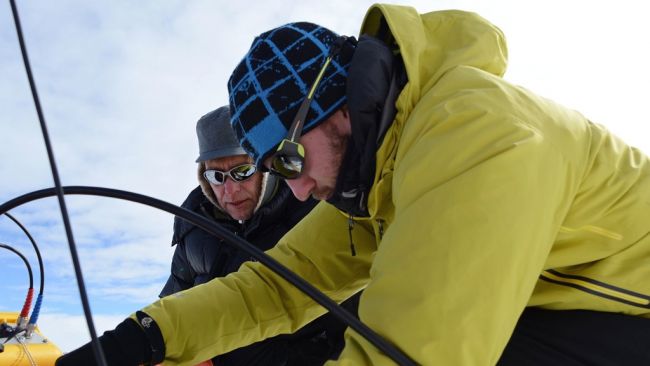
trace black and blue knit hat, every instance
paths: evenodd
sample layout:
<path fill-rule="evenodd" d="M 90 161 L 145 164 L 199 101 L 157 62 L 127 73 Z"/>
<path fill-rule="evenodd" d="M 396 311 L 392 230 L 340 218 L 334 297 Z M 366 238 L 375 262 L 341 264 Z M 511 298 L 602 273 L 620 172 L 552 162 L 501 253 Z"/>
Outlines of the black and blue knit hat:
<path fill-rule="evenodd" d="M 321 26 L 305 22 L 287 24 L 263 33 L 254 40 L 251 48 L 233 72 L 228 83 L 231 118 L 231 122 L 242 146 L 254 159 L 257 165 L 261 166 L 264 159 L 270 155 L 286 135 L 301 103 L 309 91 L 329 52 L 330 45 L 338 38 L 337 34 Z M 328 67 L 316 91 L 307 117 L 304 124 L 303 133 L 307 132 L 325 120 L 346 103 L 346 88 L 347 72 L 354 49 L 354 45 L 347 41 Z"/>

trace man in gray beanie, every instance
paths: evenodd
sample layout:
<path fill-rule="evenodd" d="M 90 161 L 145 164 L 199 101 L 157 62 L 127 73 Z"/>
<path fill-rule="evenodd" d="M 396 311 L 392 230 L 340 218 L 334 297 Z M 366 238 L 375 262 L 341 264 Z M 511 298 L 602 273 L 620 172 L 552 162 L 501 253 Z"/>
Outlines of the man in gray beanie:
<path fill-rule="evenodd" d="M 312 209 L 316 201 L 301 202 L 294 198 L 286 184 L 273 175 L 260 172 L 238 142 L 230 125 L 228 106 L 223 106 L 201 117 L 197 123 L 196 130 L 199 145 L 198 168 L 199 186 L 189 194 L 182 207 L 209 218 L 263 250 L 269 249 L 290 229 Z M 293 334 L 274 337 L 230 352 L 214 358 L 214 364 L 227 366 L 234 365 L 258 365 L 262 366 L 285 365 L 305 366 L 322 364 L 326 360 L 337 356 L 343 344 L 342 334 L 345 326 L 331 315 L 325 315 Z M 237 250 L 190 223 L 175 217 L 172 244 L 176 246 L 169 278 L 159 297 L 170 295 L 237 270 L 242 263 L 252 259 L 245 253 Z"/>

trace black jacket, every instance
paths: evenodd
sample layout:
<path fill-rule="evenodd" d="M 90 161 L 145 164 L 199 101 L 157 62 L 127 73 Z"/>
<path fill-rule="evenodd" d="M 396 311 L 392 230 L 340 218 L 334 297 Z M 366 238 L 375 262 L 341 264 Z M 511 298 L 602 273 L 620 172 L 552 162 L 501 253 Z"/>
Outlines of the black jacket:
<path fill-rule="evenodd" d="M 346 326 L 330 314 L 326 314 L 304 327 L 294 334 L 277 336 L 216 357 L 213 361 L 216 365 L 322 365 L 327 359 L 336 358 L 343 347 L 343 333 Z M 170 276 L 160 295 L 162 297 L 181 291 L 237 270 L 242 263 L 252 259 L 248 255 L 233 248 L 221 239 L 212 236 L 196 226 L 176 217 L 174 221 L 174 231 L 172 245 L 176 245 Z M 296 199 L 284 182 L 281 182 L 270 199 L 258 209 L 250 220 L 240 223 L 220 211 L 203 193 L 200 186 L 193 190 L 181 206 L 214 220 L 225 228 L 247 240 L 260 249 L 265 250 L 270 249 L 287 231 L 301 220 L 315 205 L 316 201 L 301 202 Z M 345 303 L 346 309 L 356 312 L 357 296 Z"/>

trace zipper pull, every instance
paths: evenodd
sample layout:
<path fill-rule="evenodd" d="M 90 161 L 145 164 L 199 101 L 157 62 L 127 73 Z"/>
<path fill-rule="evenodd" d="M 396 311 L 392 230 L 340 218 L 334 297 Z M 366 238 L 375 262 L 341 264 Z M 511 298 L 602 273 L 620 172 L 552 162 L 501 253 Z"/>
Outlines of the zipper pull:
<path fill-rule="evenodd" d="M 352 237 L 352 231 L 354 226 L 354 222 L 353 217 L 350 213 L 348 220 L 349 238 L 351 254 L 352 256 L 356 256 L 355 246 L 354 245 Z"/>

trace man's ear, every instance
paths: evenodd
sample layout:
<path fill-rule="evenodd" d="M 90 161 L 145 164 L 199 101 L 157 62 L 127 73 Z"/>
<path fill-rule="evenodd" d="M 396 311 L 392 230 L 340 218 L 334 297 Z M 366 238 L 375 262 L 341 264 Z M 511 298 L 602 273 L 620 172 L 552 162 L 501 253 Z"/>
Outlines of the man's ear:
<path fill-rule="evenodd" d="M 351 133 L 351 122 L 349 110 L 346 103 L 346 105 L 344 105 L 339 109 L 341 113 L 341 118 L 337 119 L 337 127 L 339 131 L 340 132 L 344 135 L 350 135 Z"/>
<path fill-rule="evenodd" d="M 349 110 L 347 106 L 347 103 L 340 108 L 340 109 L 343 114 L 345 118 L 349 119 Z"/>

